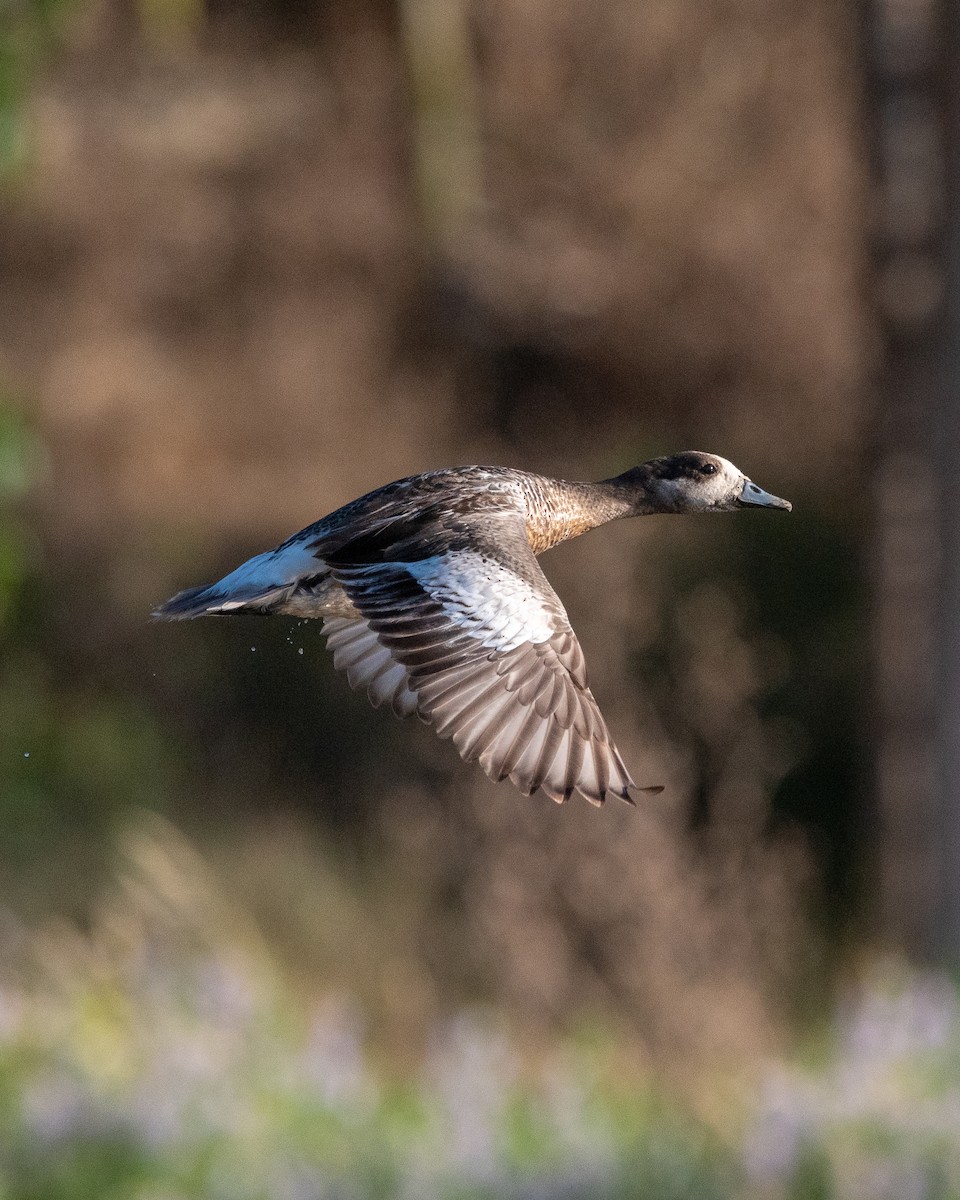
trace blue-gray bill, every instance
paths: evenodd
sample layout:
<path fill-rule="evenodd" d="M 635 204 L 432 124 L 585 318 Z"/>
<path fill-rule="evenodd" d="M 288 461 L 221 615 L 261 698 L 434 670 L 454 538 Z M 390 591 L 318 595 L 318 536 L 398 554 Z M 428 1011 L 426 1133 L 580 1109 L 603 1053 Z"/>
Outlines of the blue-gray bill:
<path fill-rule="evenodd" d="M 768 507 L 792 511 L 792 506 L 791 502 L 776 496 L 765 491 L 748 479 L 745 479 L 739 499 L 739 503 L 744 506 Z"/>

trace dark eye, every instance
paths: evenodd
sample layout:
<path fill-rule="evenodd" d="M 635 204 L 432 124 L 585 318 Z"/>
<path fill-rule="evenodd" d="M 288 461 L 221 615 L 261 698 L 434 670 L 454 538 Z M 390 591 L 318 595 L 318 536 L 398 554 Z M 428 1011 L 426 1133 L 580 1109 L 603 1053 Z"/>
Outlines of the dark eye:
<path fill-rule="evenodd" d="M 705 463 L 699 466 L 700 473 L 704 475 L 712 475 L 718 472 L 715 464 L 709 463 Z"/>

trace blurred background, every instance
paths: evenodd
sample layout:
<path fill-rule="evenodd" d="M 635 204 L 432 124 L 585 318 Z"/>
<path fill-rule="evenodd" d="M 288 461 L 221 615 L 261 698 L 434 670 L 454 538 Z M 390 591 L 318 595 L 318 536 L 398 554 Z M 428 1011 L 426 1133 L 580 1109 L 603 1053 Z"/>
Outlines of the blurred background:
<path fill-rule="evenodd" d="M 6 0 L 0 11 L 0 1194 L 4 1200 L 414 1198 L 931 1198 L 960 1196 L 960 701 L 960 315 L 960 227 L 957 222 L 960 19 L 949 2 L 809 0 Z M 315 624 L 266 619 L 153 626 L 150 608 L 181 587 L 210 580 L 352 497 L 406 473 L 486 461 L 590 480 L 686 447 L 721 453 L 796 509 L 728 518 L 630 521 L 557 549 L 544 562 L 586 649 L 594 689 L 635 777 L 667 784 L 664 795 L 597 811 L 496 787 L 425 728 L 373 711 L 334 674 Z"/>

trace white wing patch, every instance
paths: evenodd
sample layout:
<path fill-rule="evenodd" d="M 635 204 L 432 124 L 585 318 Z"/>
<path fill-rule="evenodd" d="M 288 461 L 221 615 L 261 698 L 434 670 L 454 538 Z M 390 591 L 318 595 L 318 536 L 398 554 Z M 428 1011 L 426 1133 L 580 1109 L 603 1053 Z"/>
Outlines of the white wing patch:
<path fill-rule="evenodd" d="M 347 672 L 353 686 L 366 686 L 375 703 L 389 699 L 399 712 L 408 704 L 443 737 L 451 737 L 462 758 L 478 763 L 494 780 L 509 778 L 525 795 L 541 790 L 560 803 L 578 789 L 591 803 L 602 804 L 609 793 L 629 801 L 632 781 L 587 684 L 582 653 L 562 607 L 545 579 L 539 587 L 480 549 L 443 552 L 417 562 L 399 561 L 334 566 L 332 571 L 363 619 L 346 623 L 325 621 L 336 665 Z"/>
<path fill-rule="evenodd" d="M 417 562 L 403 564 L 405 568 L 458 628 L 476 638 L 484 647 L 505 653 L 525 643 L 538 644 L 548 641 L 555 632 L 554 620 L 544 605 L 542 595 L 517 574 L 496 560 L 473 551 L 455 551 Z"/>

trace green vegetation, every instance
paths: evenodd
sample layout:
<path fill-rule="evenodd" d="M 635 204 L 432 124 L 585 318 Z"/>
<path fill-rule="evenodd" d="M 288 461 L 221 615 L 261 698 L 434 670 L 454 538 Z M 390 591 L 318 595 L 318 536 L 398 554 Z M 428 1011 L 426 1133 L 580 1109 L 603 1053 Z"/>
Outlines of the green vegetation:
<path fill-rule="evenodd" d="M 485 1013 L 461 1013 L 439 1026 L 417 1069 L 405 1075 L 381 1065 L 364 1037 L 362 1016 L 345 996 L 322 996 L 305 1005 L 283 978 L 261 940 L 187 843 L 157 818 L 145 818 L 125 839 L 117 885 L 86 934 L 61 926 L 34 935 L 20 955 L 20 978 L 0 992 L 0 1093 L 6 1136 L 0 1145 L 0 1194 L 12 1197 L 163 1196 L 244 1198 L 298 1196 L 556 1196 L 716 1198 L 732 1195 L 733 1164 L 715 1134 L 656 1095 L 648 1079 L 619 1069 L 611 1045 L 600 1041 L 563 1042 L 534 1059 Z"/>
<path fill-rule="evenodd" d="M 739 1097 L 717 1129 L 690 1115 L 610 1036 L 559 1037 L 533 1048 L 486 1010 L 466 1010 L 436 1024 L 425 1050 L 401 1067 L 374 1044 L 350 995 L 323 992 L 305 999 L 279 968 L 256 930 L 187 841 L 159 818 L 144 816 L 130 827 L 121 847 L 117 879 L 87 932 L 59 923 L 22 936 L 8 930 L 10 970 L 0 992 L 0 1195 L 24 1200 L 154 1196 L 235 1198 L 428 1196 L 465 1200 L 547 1197 L 719 1200 L 753 1196 L 827 1200 L 855 1195 L 949 1197 L 960 1195 L 960 1155 L 955 1138 L 960 1054 L 960 1000 L 950 982 L 882 964 L 835 1014 L 830 1050 L 809 1067 L 769 1062 L 732 1086 Z"/>
<path fill-rule="evenodd" d="M 26 102 L 31 82 L 55 45 L 65 12 L 69 8 L 71 0 L 12 0 L 0 14 L 0 183 L 8 186 L 18 182 L 29 157 L 29 139 L 26 133 Z"/>

